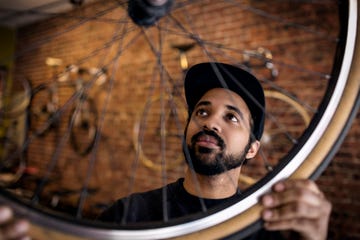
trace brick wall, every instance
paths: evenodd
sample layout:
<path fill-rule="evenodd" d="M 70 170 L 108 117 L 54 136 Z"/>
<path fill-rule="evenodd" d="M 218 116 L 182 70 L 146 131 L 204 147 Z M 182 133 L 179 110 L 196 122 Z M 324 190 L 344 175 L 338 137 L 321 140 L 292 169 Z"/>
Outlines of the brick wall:
<path fill-rule="evenodd" d="M 116 1 L 103 1 L 81 10 L 76 10 L 59 18 L 52 19 L 19 29 L 16 65 L 16 74 L 28 76 L 33 86 L 43 83 L 51 83 L 54 74 L 62 70 L 66 65 L 75 64 L 88 68 L 106 65 L 110 77 L 107 83 L 99 93 L 93 96 L 99 111 L 104 108 L 108 90 L 112 91 L 104 118 L 98 118 L 103 125 L 101 132 L 101 141 L 97 149 L 95 165 L 91 168 L 92 155 L 78 156 L 67 142 L 59 147 L 60 151 L 54 156 L 62 136 L 66 135 L 70 111 L 73 107 L 75 101 L 70 101 L 63 114 L 61 123 L 58 129 L 31 141 L 28 152 L 29 165 L 39 168 L 39 175 L 44 174 L 46 168 L 53 167 L 54 171 L 50 178 L 50 182 L 44 191 L 44 195 L 59 188 L 66 190 L 79 190 L 86 179 L 88 169 L 93 172 L 88 184 L 96 192 L 89 196 L 86 207 L 92 210 L 98 203 L 106 204 L 133 191 L 142 191 L 163 185 L 160 171 L 145 165 L 135 151 L 136 141 L 134 128 L 140 120 L 149 96 L 173 90 L 170 82 L 177 82 L 181 86 L 182 76 L 178 61 L 178 52 L 172 45 L 189 43 L 189 40 L 181 36 L 169 34 L 164 42 L 158 42 L 156 30 L 144 29 L 154 48 L 163 48 L 162 58 L 166 71 L 161 79 L 156 72 L 156 56 L 150 49 L 146 38 L 139 36 L 139 30 L 134 28 L 131 22 L 126 25 L 115 24 L 125 15 L 123 9 L 116 6 Z M 267 20 L 256 18 L 251 11 L 242 10 L 232 7 L 224 7 L 220 2 L 208 8 L 207 1 L 202 1 L 190 10 L 194 13 L 192 23 L 184 26 L 194 28 L 201 37 L 206 37 L 242 49 L 253 49 L 264 47 L 272 51 L 279 73 L 277 83 L 290 91 L 296 93 L 297 97 L 315 107 L 319 104 L 319 89 L 324 89 L 325 83 L 321 76 L 313 76 L 310 71 L 327 72 L 331 67 L 331 62 L 334 51 L 334 43 L 329 43 L 320 36 L 313 42 L 314 34 L 298 34 L 298 30 L 282 24 L 265 25 Z M 359 213 L 358 186 L 356 182 L 358 178 L 359 152 L 356 147 L 360 129 L 358 116 L 338 154 L 318 181 L 321 187 L 333 203 L 334 208 L 330 224 L 330 235 L 337 239 L 356 239 L 360 237 L 359 224 L 353 220 Z M 317 10 L 304 5 L 291 12 L 291 4 L 273 4 L 269 11 L 300 24 L 320 15 L 324 24 L 318 27 L 334 36 L 330 29 L 336 28 L 336 21 L 331 17 L 333 12 L 324 5 Z M 151 160 L 161 151 L 159 133 L 159 123 L 155 122 L 156 118 L 149 113 L 143 139 L 149 138 L 157 148 L 143 144 L 143 151 Z M 174 162 L 172 168 L 167 172 L 166 181 L 172 181 L 182 175 L 184 165 L 177 153 L 179 140 L 174 137 L 175 143 L 165 153 L 167 157 L 176 160 L 180 159 L 180 163 Z M 198 46 L 188 52 L 189 63 L 193 64 L 197 62 L 207 60 L 202 48 Z M 240 53 L 225 51 L 227 55 L 214 51 L 210 52 L 219 60 L 243 57 Z M 68 86 L 59 91 L 60 102 L 64 105 L 73 93 L 73 89 Z M 48 56 L 62 59 L 63 65 L 57 69 L 46 66 L 45 61 Z M 249 164 L 245 171 L 248 175 L 261 167 L 261 160 Z M 264 1 L 249 1 L 250 6 L 262 9 L 268 6 Z M 76 204 L 79 195 L 74 194 L 62 200 L 68 204 Z M 299 60 L 308 71 L 298 71 L 290 66 L 297 66 Z M 219 29 L 214 19 L 221 19 L 226 25 L 226 29 Z M 183 126 L 179 127 L 171 126 L 175 136 L 181 134 Z M 154 99 L 152 104 L 154 111 L 161 102 Z M 258 71 L 260 78 L 267 78 L 267 72 Z M 169 24 L 167 31 L 176 29 L 176 25 Z M 86 21 L 86 16 L 94 16 L 98 18 Z M 119 37 L 124 31 L 128 32 L 126 38 Z M 180 96 L 175 104 L 184 104 Z M 47 96 L 38 97 L 39 102 Z M 131 174 L 136 168 L 136 175 Z M 183 121 L 187 116 L 181 115 Z M 56 160 L 52 166 L 51 159 Z M 157 164 L 161 164 L 158 156 Z"/>

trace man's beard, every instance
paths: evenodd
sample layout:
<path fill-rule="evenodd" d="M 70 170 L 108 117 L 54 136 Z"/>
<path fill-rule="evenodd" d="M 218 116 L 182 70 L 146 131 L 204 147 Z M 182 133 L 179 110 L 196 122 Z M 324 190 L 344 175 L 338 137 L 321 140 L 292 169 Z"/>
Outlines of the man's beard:
<path fill-rule="evenodd" d="M 241 166 L 246 159 L 245 156 L 250 147 L 250 140 L 245 149 L 239 154 L 225 154 L 224 151 L 227 147 L 221 137 L 214 132 L 205 130 L 194 135 L 191 139 L 191 144 L 183 147 L 188 149 L 184 149 L 185 157 L 187 163 L 189 167 L 199 174 L 208 176 L 212 176 L 217 175 L 238 167 Z M 200 146 L 196 146 L 196 141 L 199 137 L 204 135 L 208 135 L 213 137 L 217 140 L 220 150 L 216 150 Z"/>

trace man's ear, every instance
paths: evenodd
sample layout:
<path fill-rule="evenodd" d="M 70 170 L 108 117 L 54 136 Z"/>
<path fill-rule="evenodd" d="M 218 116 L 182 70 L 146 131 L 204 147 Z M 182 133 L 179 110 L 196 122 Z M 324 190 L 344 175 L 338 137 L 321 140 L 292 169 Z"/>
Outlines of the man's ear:
<path fill-rule="evenodd" d="M 246 159 L 250 159 L 255 157 L 260 147 L 260 141 L 256 140 L 252 142 L 248 151 L 247 150 Z"/>

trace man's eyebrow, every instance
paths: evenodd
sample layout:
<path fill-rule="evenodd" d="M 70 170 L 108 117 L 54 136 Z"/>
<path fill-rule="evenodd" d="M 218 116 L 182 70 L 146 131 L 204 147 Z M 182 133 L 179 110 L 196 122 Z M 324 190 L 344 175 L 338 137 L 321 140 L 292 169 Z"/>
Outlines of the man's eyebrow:
<path fill-rule="evenodd" d="M 198 102 L 195 107 L 195 109 L 199 107 L 200 106 L 206 106 L 211 105 L 211 102 L 209 101 L 200 101 L 202 102 Z"/>

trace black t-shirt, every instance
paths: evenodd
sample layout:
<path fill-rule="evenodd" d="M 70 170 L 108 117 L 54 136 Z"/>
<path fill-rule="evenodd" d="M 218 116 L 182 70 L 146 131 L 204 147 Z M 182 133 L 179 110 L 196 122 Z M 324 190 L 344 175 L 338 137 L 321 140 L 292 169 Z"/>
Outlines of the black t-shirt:
<path fill-rule="evenodd" d="M 164 216 L 167 216 L 170 220 L 188 216 L 192 214 L 200 213 L 204 210 L 213 208 L 228 201 L 238 198 L 240 193 L 225 199 L 201 199 L 188 193 L 183 186 L 184 179 L 182 178 L 177 181 L 169 184 L 165 187 L 142 193 L 135 193 L 126 198 L 119 199 L 109 208 L 100 215 L 98 219 L 101 221 L 121 224 L 123 221 L 127 224 L 151 222 L 160 222 L 164 220 Z M 278 232 L 270 232 L 263 230 L 261 230 L 247 239 L 282 239 Z M 125 213 L 126 218 L 123 217 Z"/>

